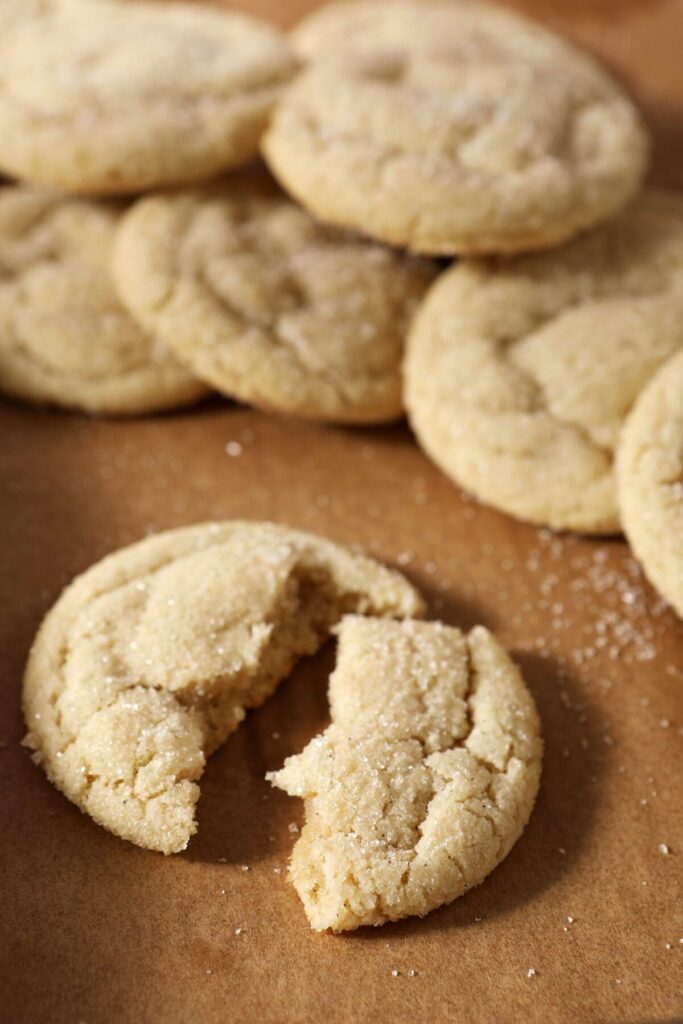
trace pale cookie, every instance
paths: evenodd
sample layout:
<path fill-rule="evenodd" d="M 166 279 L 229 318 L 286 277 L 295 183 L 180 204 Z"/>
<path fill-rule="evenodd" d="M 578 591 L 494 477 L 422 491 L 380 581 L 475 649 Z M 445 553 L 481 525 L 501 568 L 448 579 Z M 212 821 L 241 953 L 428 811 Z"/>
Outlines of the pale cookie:
<path fill-rule="evenodd" d="M 506 10 L 469 1 L 371 2 L 327 6 L 307 19 L 295 33 L 295 44 L 313 65 L 285 94 L 262 143 L 272 169 L 290 192 L 322 220 L 363 231 L 386 242 L 433 254 L 512 252 L 553 246 L 614 214 L 638 190 L 647 161 L 647 140 L 636 110 L 607 73 L 592 58 L 540 26 Z"/>
<path fill-rule="evenodd" d="M 337 667 L 330 680 L 331 725 L 300 754 L 287 759 L 284 768 L 268 776 L 278 787 L 305 800 L 306 824 L 292 854 L 290 875 L 313 928 L 339 931 L 425 913 L 451 901 L 479 882 L 506 856 L 528 821 L 539 786 L 542 749 L 538 717 L 531 697 L 511 659 L 486 629 L 477 626 L 468 635 L 439 623 L 393 623 L 350 616 L 340 623 Z"/>
<path fill-rule="evenodd" d="M 117 207 L 85 201 L 62 199 L 35 191 L 6 187 L 0 189 L 0 391 L 19 398 L 77 408 L 93 413 L 134 414 L 177 407 L 197 400 L 209 392 L 168 350 L 140 328 L 119 302 L 108 269 L 115 227 L 121 213 Z"/>
<path fill-rule="evenodd" d="M 79 807 L 112 832 L 143 847 L 168 853 L 184 849 L 196 828 L 194 811 L 205 760 L 243 720 L 245 709 L 262 703 L 289 672 L 298 658 L 316 652 L 342 615 L 350 611 L 379 615 L 413 616 L 422 613 L 422 598 L 400 574 L 316 536 L 262 523 L 226 522 L 168 531 L 112 554 L 80 576 L 65 591 L 44 620 L 31 651 L 24 678 L 23 705 L 29 732 L 26 740 L 53 783 Z"/>
<path fill-rule="evenodd" d="M 407 409 L 420 443 L 448 475 L 483 501 L 520 518 L 559 529 L 608 533 L 619 530 L 613 462 L 621 426 L 640 390 L 662 362 L 683 346 L 683 201 L 673 194 L 649 193 L 613 222 L 552 253 L 503 261 L 475 261 L 453 268 L 436 283 L 416 317 L 409 341 L 405 369 Z"/>
<path fill-rule="evenodd" d="M 322 420 L 356 423 L 382 422 L 402 416 L 401 364 L 405 337 L 413 312 L 437 272 L 433 263 L 405 256 L 350 235 L 322 227 L 281 193 L 267 176 L 255 173 L 233 177 L 214 189 L 155 196 L 139 200 L 122 221 L 115 246 L 114 271 L 120 295 L 132 313 L 172 349 L 196 375 L 230 397 L 272 410 Z"/>
<path fill-rule="evenodd" d="M 209 177 L 253 159 L 278 91 L 294 70 L 294 60 L 284 38 L 272 27 L 233 11 L 207 9 L 198 4 L 126 3 L 112 0 L 2 0 L 14 14 L 0 34 L 0 168 L 32 183 L 69 191 L 96 193 L 125 193 L 171 183 L 184 183 Z"/>
<path fill-rule="evenodd" d="M 683 619 L 683 353 L 679 353 L 662 367 L 641 394 L 624 427 L 617 455 L 618 498 L 625 533 L 646 574 L 656 588 Z"/>

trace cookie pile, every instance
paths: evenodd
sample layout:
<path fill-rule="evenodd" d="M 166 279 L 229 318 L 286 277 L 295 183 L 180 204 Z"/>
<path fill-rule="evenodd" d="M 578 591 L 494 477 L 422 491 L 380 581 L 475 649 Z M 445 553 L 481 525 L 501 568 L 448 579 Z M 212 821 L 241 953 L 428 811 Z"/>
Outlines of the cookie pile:
<path fill-rule="evenodd" d="M 683 615 L 683 198 L 642 189 L 649 143 L 637 109 L 592 57 L 519 15 L 470 0 L 356 0 L 326 5 L 285 36 L 266 24 L 228 10 L 116 0 L 4 0 L 0 14 L 0 171 L 18 182 L 0 188 L 0 389 L 16 397 L 117 416 L 187 406 L 212 390 L 267 410 L 338 423 L 381 423 L 407 415 L 424 450 L 451 478 L 483 501 L 529 522 L 590 533 L 626 532 L 653 582 Z M 23 691 L 31 743 L 53 781 L 83 809 L 120 836 L 165 853 L 184 848 L 194 829 L 194 807 L 205 759 L 305 654 L 340 629 L 339 663 L 331 683 L 332 725 L 272 780 L 310 805 L 310 822 L 294 853 L 292 875 L 314 927 L 343 929 L 430 910 L 475 884 L 506 854 L 526 823 L 538 785 L 541 745 L 534 705 L 505 652 L 480 628 L 468 636 L 437 623 L 418 623 L 422 600 L 401 576 L 321 540 L 267 525 L 215 524 L 160 536 L 112 556 L 77 580 L 47 617 L 31 655 Z"/>
<path fill-rule="evenodd" d="M 635 200 L 647 164 L 647 138 L 636 109 L 596 61 L 541 27 L 507 11 L 467 0 L 366 0 L 328 5 L 299 24 L 288 40 L 271 27 L 235 12 L 104 0 L 9 0 L 0 46 L 0 169 L 26 183 L 0 191 L 0 388 L 12 395 L 112 414 L 149 412 L 195 402 L 210 389 L 266 409 L 335 422 L 370 423 L 398 419 L 406 407 L 420 443 L 448 474 L 479 498 L 523 519 L 561 529 L 610 533 L 620 527 L 613 463 L 622 423 L 646 381 L 681 345 L 683 202 L 654 192 Z M 233 173 L 256 158 L 260 149 L 294 203 L 259 166 Z M 467 257 L 442 276 L 422 304 L 443 255 Z M 155 190 L 155 195 L 113 204 L 101 198 Z M 403 382 L 400 366 L 410 334 Z"/>

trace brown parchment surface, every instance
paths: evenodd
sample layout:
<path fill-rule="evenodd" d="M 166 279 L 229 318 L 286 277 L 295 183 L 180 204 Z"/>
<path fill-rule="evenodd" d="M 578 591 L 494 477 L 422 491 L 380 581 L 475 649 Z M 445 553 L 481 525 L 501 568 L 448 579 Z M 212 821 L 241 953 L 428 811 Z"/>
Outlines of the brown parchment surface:
<path fill-rule="evenodd" d="M 636 575 L 624 542 L 555 538 L 477 505 L 458 492 L 422 455 L 405 426 L 375 430 L 324 428 L 267 416 L 216 400 L 182 414 L 117 423 L 0 403 L 0 1020 L 13 1024 L 187 1024 L 191 1022 L 455 1022 L 459 1024 L 671 1021 L 683 1019 L 682 869 L 683 627 Z M 267 518 L 362 546 L 391 564 L 399 562 L 430 597 L 432 614 L 464 627 L 481 621 L 495 630 L 519 662 L 540 707 L 546 744 L 543 784 L 531 823 L 507 860 L 476 890 L 429 917 L 339 937 L 312 933 L 284 871 L 302 805 L 267 786 L 263 775 L 304 744 L 327 721 L 326 680 L 334 659 L 333 645 L 300 666 L 268 704 L 254 714 L 210 761 L 202 786 L 198 833 L 184 854 L 168 858 L 138 849 L 104 832 L 53 789 L 19 744 L 24 731 L 19 706 L 21 674 L 30 642 L 42 616 L 71 577 L 111 550 L 157 530 L 214 518 Z M 669 0 L 520 0 L 516 4 L 594 49 L 623 78 L 640 101 L 655 136 L 654 181 L 683 189 L 683 1 Z M 313 5 L 303 0 L 245 0 L 241 6 L 286 25 Z M 237 457 L 225 451 L 230 440 L 243 446 Z"/>

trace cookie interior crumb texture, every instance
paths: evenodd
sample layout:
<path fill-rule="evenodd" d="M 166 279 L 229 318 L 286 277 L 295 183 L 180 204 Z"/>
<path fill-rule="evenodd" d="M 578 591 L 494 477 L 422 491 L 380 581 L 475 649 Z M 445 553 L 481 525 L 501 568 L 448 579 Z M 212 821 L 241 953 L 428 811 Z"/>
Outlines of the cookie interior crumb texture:
<path fill-rule="evenodd" d="M 283 768 L 269 776 L 274 784 L 306 802 L 306 824 L 292 854 L 290 876 L 313 928 L 341 931 L 425 913 L 451 901 L 482 880 L 505 857 L 527 823 L 539 786 L 542 750 L 538 716 L 532 699 L 511 659 L 487 630 L 477 626 L 468 635 L 440 623 L 407 621 L 398 623 L 347 615 L 340 624 L 337 666 L 330 680 L 331 725 L 300 754 L 287 759 Z"/>
<path fill-rule="evenodd" d="M 284 37 L 272 26 L 234 11 L 191 4 L 128 3 L 114 0 L 2 0 L 8 18 L 0 17 L 0 167 L 7 173 L 36 184 L 74 192 L 101 193 L 132 192 L 156 186 L 204 179 L 253 159 L 278 90 L 291 75 L 296 65 Z"/>
<path fill-rule="evenodd" d="M 434 262 L 397 253 L 347 233 L 321 226 L 279 191 L 262 167 L 230 177 L 215 188 L 146 197 L 132 207 L 120 225 L 115 246 L 114 273 L 121 297 L 139 321 L 163 340 L 192 371 L 228 396 L 271 410 L 317 419 L 355 423 L 381 422 L 398 418 L 403 412 L 401 371 L 405 338 L 414 310 L 438 271 Z"/>
<path fill-rule="evenodd" d="M 617 465 L 619 504 L 626 534 L 635 553 L 652 583 L 683 619 L 683 353 L 679 353 L 663 366 L 642 393 L 626 423 L 618 450 Z"/>
<path fill-rule="evenodd" d="M 614 454 L 624 420 L 645 383 L 665 360 L 683 347 L 683 203 L 676 193 L 649 191 L 613 221 L 551 253 L 498 260 L 462 262 L 437 280 L 415 318 L 408 342 L 405 370 L 406 404 L 413 427 L 423 448 L 448 475 L 483 501 L 519 518 L 555 528 L 609 534 L 620 530 L 614 471 Z"/>
<path fill-rule="evenodd" d="M 648 144 L 638 113 L 608 73 L 593 58 L 541 26 L 509 11 L 487 4 L 438 0 L 333 4 L 314 13 L 293 32 L 294 44 L 311 65 L 286 92 L 263 139 L 263 152 L 284 187 L 323 220 L 360 230 L 389 243 L 432 254 L 514 252 L 550 247 L 615 214 L 638 190 L 646 167 Z"/>
<path fill-rule="evenodd" d="M 114 232 L 123 208 L 112 204 L 58 197 L 34 190 L 8 186 L 0 188 L 0 391 L 33 402 L 45 402 L 102 414 L 132 415 L 173 408 L 197 401 L 208 393 L 208 388 L 194 377 L 169 350 L 140 327 L 117 300 L 109 268 Z"/>
<path fill-rule="evenodd" d="M 189 527 L 160 534 L 111 555 L 72 582 L 46 617 L 34 643 L 26 669 L 23 692 L 24 712 L 29 731 L 26 741 L 54 784 L 85 812 L 114 833 L 141 846 L 168 853 L 184 849 L 196 828 L 194 810 L 205 760 L 239 724 L 247 708 L 263 703 L 300 657 L 316 651 L 345 612 L 407 616 L 422 614 L 422 598 L 399 573 L 318 537 L 271 524 L 232 522 Z"/>

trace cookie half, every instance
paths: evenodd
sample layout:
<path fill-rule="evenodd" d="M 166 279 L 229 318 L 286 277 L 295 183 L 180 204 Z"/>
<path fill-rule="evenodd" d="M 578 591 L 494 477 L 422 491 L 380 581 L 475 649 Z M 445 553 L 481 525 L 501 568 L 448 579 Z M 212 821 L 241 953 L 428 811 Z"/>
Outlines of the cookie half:
<path fill-rule="evenodd" d="M 31 183 L 67 191 L 89 193 L 127 193 L 171 183 L 180 184 L 210 177 L 252 159 L 278 91 L 294 70 L 294 60 L 285 39 L 273 27 L 233 11 L 209 9 L 197 4 L 127 3 L 117 0 L 3 0 L 8 16 L 0 38 L 0 169 Z"/>
<path fill-rule="evenodd" d="M 184 849 L 196 828 L 194 811 L 205 760 L 239 724 L 247 709 L 263 702 L 303 655 L 310 655 L 320 647 L 337 621 L 347 612 L 402 617 L 422 614 L 423 600 L 402 575 L 319 537 L 264 523 L 225 522 L 168 531 L 110 555 L 71 583 L 45 618 L 30 653 L 23 684 L 23 708 L 29 732 L 26 741 L 52 782 L 87 814 L 115 834 L 145 848 L 170 853 Z"/>
<path fill-rule="evenodd" d="M 197 376 L 230 397 L 271 410 L 315 419 L 352 423 L 382 422 L 400 417 L 403 409 L 400 366 L 408 327 L 415 309 L 436 274 L 436 265 L 322 226 L 280 192 L 270 179 L 256 171 L 233 178 L 210 190 L 151 196 L 136 203 L 122 221 L 115 246 L 114 272 L 120 295 L 133 315 L 171 349 Z"/>
<path fill-rule="evenodd" d="M 511 659 L 487 630 L 478 626 L 468 634 L 436 622 L 387 622 L 350 616 L 340 623 L 337 665 L 329 689 L 332 724 L 270 778 L 275 785 L 305 800 L 306 824 L 291 856 L 290 875 L 313 929 L 341 931 L 425 913 L 450 902 L 481 881 L 504 858 L 527 824 L 539 786 L 542 750 L 539 721 L 533 701 Z"/>
<path fill-rule="evenodd" d="M 164 346 L 141 328 L 118 301 L 111 278 L 109 265 L 115 228 L 121 213 L 120 207 L 84 200 L 67 200 L 41 192 L 12 187 L 0 187 L 0 392 L 31 401 L 50 403 L 94 413 L 125 415 L 168 409 L 195 402 L 209 392 Z"/>
<path fill-rule="evenodd" d="M 406 402 L 413 427 L 422 446 L 449 476 L 484 502 L 522 519 L 559 529 L 603 533 L 619 531 L 613 456 L 624 420 L 643 386 L 664 361 L 683 347 L 683 201 L 676 195 L 652 192 L 643 197 L 612 222 L 554 252 L 504 261 L 471 261 L 455 267 L 436 282 L 417 315 L 410 335 L 405 368 Z"/>
<path fill-rule="evenodd" d="M 619 506 L 626 535 L 648 578 L 683 619 L 683 352 L 663 366 L 641 394 L 625 425 L 618 451 L 617 466 Z"/>
<path fill-rule="evenodd" d="M 285 93 L 263 141 L 263 151 L 273 171 L 288 191 L 322 220 L 361 231 L 386 242 L 431 254 L 508 253 L 551 247 L 612 216 L 636 193 L 643 176 L 649 147 L 638 113 L 614 81 L 591 57 L 539 25 L 501 8 L 460 0 L 369 2 L 330 4 L 304 21 L 293 33 L 294 45 L 312 65 Z"/>

